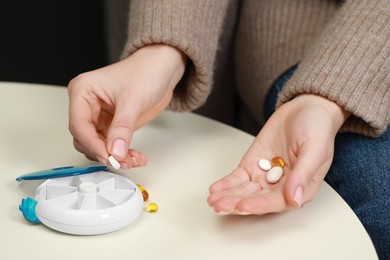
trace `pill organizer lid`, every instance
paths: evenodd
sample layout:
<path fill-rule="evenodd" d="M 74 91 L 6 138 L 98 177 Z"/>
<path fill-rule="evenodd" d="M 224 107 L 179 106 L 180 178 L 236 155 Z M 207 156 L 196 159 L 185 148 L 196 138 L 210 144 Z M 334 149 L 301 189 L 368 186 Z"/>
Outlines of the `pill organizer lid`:
<path fill-rule="evenodd" d="M 46 179 L 59 178 L 79 175 L 100 171 L 104 171 L 108 170 L 108 167 L 103 165 L 85 165 L 83 166 L 69 166 L 54 168 L 46 170 L 34 172 L 23 175 L 16 178 L 17 181 L 28 180 L 35 180 Z"/>

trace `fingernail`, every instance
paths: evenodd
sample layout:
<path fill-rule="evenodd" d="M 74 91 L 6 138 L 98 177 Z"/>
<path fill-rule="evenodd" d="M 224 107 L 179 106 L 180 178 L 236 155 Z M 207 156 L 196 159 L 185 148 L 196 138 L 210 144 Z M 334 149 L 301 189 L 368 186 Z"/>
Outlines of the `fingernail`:
<path fill-rule="evenodd" d="M 127 164 L 125 163 L 120 163 L 121 167 L 121 168 L 126 169 L 128 169 L 129 168 Z"/>
<path fill-rule="evenodd" d="M 240 215 L 250 215 L 251 213 L 246 211 L 242 211 L 237 213 Z"/>
<path fill-rule="evenodd" d="M 134 166 L 138 166 L 140 164 L 137 159 L 136 157 L 131 157 L 132 161 L 134 165 Z"/>
<path fill-rule="evenodd" d="M 301 186 L 298 186 L 296 190 L 294 196 L 294 201 L 297 203 L 298 207 L 299 208 L 300 208 L 303 202 L 303 190 Z"/>
<path fill-rule="evenodd" d="M 122 139 L 116 139 L 113 144 L 112 147 L 112 154 L 117 156 L 123 159 L 124 158 L 126 157 L 127 149 L 125 145 L 125 141 Z"/>
<path fill-rule="evenodd" d="M 220 211 L 216 213 L 219 215 L 229 215 L 229 213 L 224 211 Z"/>

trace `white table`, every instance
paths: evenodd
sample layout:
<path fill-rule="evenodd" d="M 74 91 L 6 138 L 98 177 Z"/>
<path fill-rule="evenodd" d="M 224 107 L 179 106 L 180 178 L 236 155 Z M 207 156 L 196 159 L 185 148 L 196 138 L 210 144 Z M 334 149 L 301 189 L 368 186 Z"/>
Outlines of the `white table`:
<path fill-rule="evenodd" d="M 189 113 L 178 113 L 166 112 L 135 134 L 132 146 L 148 155 L 149 163 L 147 167 L 118 172 L 144 187 L 149 191 L 151 201 L 158 202 L 159 211 L 156 215 L 142 212 L 141 217 L 124 229 L 113 233 L 95 236 L 80 236 L 68 235 L 54 231 L 42 225 L 32 225 L 25 220 L 17 208 L 22 198 L 34 195 L 34 191 L 42 181 L 26 181 L 19 183 L 15 181 L 16 177 L 25 173 L 68 165 L 92 164 L 73 148 L 72 139 L 68 131 L 68 99 L 65 87 L 2 82 L 0 86 L 0 196 L 2 203 L 0 218 L 1 242 L 0 259 L 143 259 L 366 259 L 377 259 L 372 243 L 360 222 L 344 201 L 325 183 L 314 200 L 300 209 L 284 213 L 261 216 L 217 216 L 207 204 L 208 188 L 211 183 L 230 172 L 237 164 L 254 137 L 233 128 L 203 117 Z"/>

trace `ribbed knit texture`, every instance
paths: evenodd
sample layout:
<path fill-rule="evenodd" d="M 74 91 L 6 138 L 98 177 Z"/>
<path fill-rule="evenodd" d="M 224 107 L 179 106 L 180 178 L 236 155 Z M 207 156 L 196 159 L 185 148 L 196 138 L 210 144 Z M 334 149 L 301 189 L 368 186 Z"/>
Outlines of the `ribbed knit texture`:
<path fill-rule="evenodd" d="M 323 29 L 328 20 L 333 16 L 336 10 L 337 6 L 335 1 L 312 0 L 263 0 L 261 1 L 251 0 L 243 2 L 242 10 L 236 40 L 236 74 L 239 93 L 252 112 L 260 122 L 264 123 L 263 112 L 264 100 L 272 84 L 277 78 L 280 75 L 290 67 L 301 61 L 306 50 Z"/>
<path fill-rule="evenodd" d="M 218 44 L 218 40 L 229 1 L 225 0 L 210 0 L 204 1 L 182 0 L 178 1 L 166 0 L 135 0 L 131 3 L 129 16 L 130 20 L 128 34 L 128 41 L 124 52 L 123 57 L 130 55 L 138 49 L 146 45 L 161 43 L 176 47 L 189 56 L 190 62 L 188 65 L 185 77 L 175 89 L 173 101 L 170 103 L 169 108 L 175 110 L 191 110 L 196 108 L 203 104 L 211 90 L 213 66 Z"/>
<path fill-rule="evenodd" d="M 353 114 L 344 126 L 343 130 L 377 137 L 387 129 L 390 119 L 390 0 L 348 0 L 344 1 L 326 0 L 247 0 L 242 2 L 236 34 L 235 63 L 238 91 L 258 121 L 263 122 L 263 109 L 265 97 L 274 80 L 292 65 L 299 63 L 298 70 L 279 95 L 277 107 L 303 93 L 309 93 L 321 95 L 337 103 Z M 128 40 L 123 56 L 126 57 L 138 49 L 148 44 L 163 43 L 176 47 L 188 55 L 190 59 L 184 78 L 175 89 L 174 96 L 169 108 L 175 110 L 192 110 L 202 105 L 212 89 L 214 66 L 219 63 L 215 58 L 222 35 L 222 30 L 225 19 L 237 19 L 226 15 L 229 5 L 237 5 L 238 1 L 229 0 L 183 0 L 179 1 L 165 0 L 131 0 Z"/>
<path fill-rule="evenodd" d="M 309 93 L 321 95 L 335 102 L 348 111 L 352 112 L 353 116 L 346 122 L 342 129 L 343 131 L 356 132 L 371 136 L 377 136 L 384 132 L 390 123 L 390 0 L 361 0 L 359 1 L 346 1 L 336 15 L 326 27 L 302 61 L 296 73 L 280 95 L 278 106 L 290 100 L 295 96 L 302 93 Z"/>

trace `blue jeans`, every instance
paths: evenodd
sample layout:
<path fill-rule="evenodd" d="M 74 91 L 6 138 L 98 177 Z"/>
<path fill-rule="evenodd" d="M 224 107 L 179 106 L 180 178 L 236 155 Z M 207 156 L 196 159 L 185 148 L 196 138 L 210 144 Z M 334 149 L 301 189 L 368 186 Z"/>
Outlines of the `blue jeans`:
<path fill-rule="evenodd" d="M 379 259 L 390 259 L 390 131 L 388 130 L 378 138 L 372 138 L 357 134 L 349 133 L 340 133 L 336 135 L 334 158 L 333 162 L 325 180 L 347 203 L 352 209 L 358 217 L 370 236 L 376 249 Z M 278 92 L 279 92 L 291 77 L 297 67 L 294 66 L 281 75 L 276 81 L 267 96 L 265 107 L 265 116 L 268 119 L 274 111 Z"/>

